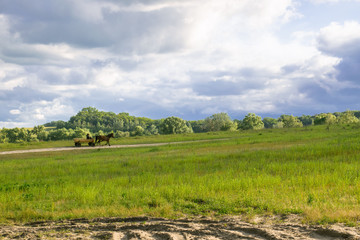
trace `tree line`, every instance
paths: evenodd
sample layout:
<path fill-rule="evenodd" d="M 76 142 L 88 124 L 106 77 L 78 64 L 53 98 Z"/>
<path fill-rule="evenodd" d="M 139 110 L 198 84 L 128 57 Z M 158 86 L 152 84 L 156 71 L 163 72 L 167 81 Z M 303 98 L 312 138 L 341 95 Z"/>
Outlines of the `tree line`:
<path fill-rule="evenodd" d="M 242 120 L 234 119 L 233 121 L 227 113 L 217 113 L 202 120 L 188 121 L 174 116 L 159 120 L 155 120 L 143 117 L 130 116 L 129 113 L 122 113 L 116 114 L 112 112 L 108 112 L 100 111 L 92 107 L 84 108 L 74 116 L 71 117 L 69 121 L 54 121 L 28 129 L 24 128 L 14 128 L 10 129 L 4 128 L 0 130 L 0 143 L 10 143 L 40 141 L 69 140 L 76 138 L 84 138 L 88 132 L 91 136 L 102 135 L 112 132 L 118 137 L 124 137 L 148 135 L 188 133 L 195 133 L 219 131 L 231 131 L 270 128 L 291 128 L 315 125 L 350 124 L 359 122 L 360 111 L 352 111 L 348 110 L 344 112 L 328 113 L 317 114 L 313 116 L 305 115 L 298 117 L 291 115 L 282 115 L 278 118 L 272 118 L 268 117 L 262 118 L 254 113 L 248 113 Z"/>

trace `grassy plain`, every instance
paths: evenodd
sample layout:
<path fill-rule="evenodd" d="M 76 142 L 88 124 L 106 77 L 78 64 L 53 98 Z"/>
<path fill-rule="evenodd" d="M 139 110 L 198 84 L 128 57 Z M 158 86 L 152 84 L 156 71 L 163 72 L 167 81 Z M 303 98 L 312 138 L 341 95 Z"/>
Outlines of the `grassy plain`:
<path fill-rule="evenodd" d="M 259 214 L 271 214 L 284 215 L 293 213 L 302 215 L 305 221 L 316 223 L 343 222 L 356 225 L 360 219 L 360 125 L 347 125 L 345 126 L 332 126 L 329 130 L 324 126 L 293 129 L 276 129 L 256 131 L 227 132 L 116 139 L 111 144 L 128 144 L 213 139 L 208 142 L 193 142 L 154 147 L 128 148 L 110 149 L 106 147 L 87 151 L 80 150 L 60 152 L 49 152 L 6 155 L 0 155 L 0 222 L 24 222 L 40 220 L 53 220 L 75 218 L 116 217 L 125 217 L 142 215 L 175 218 L 183 216 L 202 215 L 214 216 L 229 215 L 239 215 L 250 217 Z M 72 141 L 64 142 L 42 143 L 24 146 L 13 144 L 1 147 L 0 151 L 23 148 L 36 148 L 54 146 L 72 146 Z"/>

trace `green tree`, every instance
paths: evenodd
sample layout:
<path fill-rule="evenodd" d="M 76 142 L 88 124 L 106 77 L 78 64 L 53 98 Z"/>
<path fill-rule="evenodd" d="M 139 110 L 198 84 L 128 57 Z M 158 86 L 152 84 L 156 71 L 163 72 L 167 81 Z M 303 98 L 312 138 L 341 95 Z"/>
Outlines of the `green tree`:
<path fill-rule="evenodd" d="M 193 132 L 191 126 L 188 126 L 185 120 L 182 119 L 177 117 L 172 116 L 167 118 L 162 121 L 160 127 L 161 133 L 166 134 L 172 134 L 187 133 L 191 133 Z"/>
<path fill-rule="evenodd" d="M 359 121 L 359 120 L 356 116 L 355 118 L 354 112 L 353 112 L 349 110 L 348 110 L 344 112 L 340 114 L 340 115 L 337 120 L 339 124 L 345 124 L 358 123 Z"/>
<path fill-rule="evenodd" d="M 19 138 L 19 135 L 20 129 L 16 127 L 17 128 L 10 129 L 6 129 L 6 134 L 8 141 L 8 142 L 13 143 L 17 142 Z"/>
<path fill-rule="evenodd" d="M 1 131 L 0 129 L 0 143 L 4 143 L 7 142 L 6 130 L 4 127 Z"/>
<path fill-rule="evenodd" d="M 296 117 L 295 117 L 292 115 L 281 115 L 279 119 L 279 121 L 283 122 L 283 127 L 286 128 L 302 127 L 303 125 L 301 121 Z"/>
<path fill-rule="evenodd" d="M 326 124 L 330 125 L 336 123 L 337 121 L 337 117 L 334 115 L 330 113 L 323 113 L 315 115 L 314 120 L 314 125 L 321 125 Z"/>
<path fill-rule="evenodd" d="M 204 121 L 204 129 L 206 132 L 213 131 L 235 131 L 237 128 L 237 124 L 233 121 L 231 119 L 227 113 L 219 113 L 215 114 L 211 115 L 213 116 L 207 117 Z"/>
<path fill-rule="evenodd" d="M 60 129 L 52 130 L 49 132 L 48 138 L 51 140 L 64 140 L 71 139 L 72 136 L 70 135 L 68 130 L 64 128 Z"/>
<path fill-rule="evenodd" d="M 309 115 L 302 115 L 302 116 L 298 118 L 301 122 L 302 122 L 303 126 L 309 126 L 314 124 L 314 117 L 313 117 Z"/>
<path fill-rule="evenodd" d="M 88 129 L 84 129 L 77 127 L 74 131 L 72 135 L 72 138 L 84 138 L 87 136 L 85 135 L 89 133 L 89 130 Z"/>
<path fill-rule="evenodd" d="M 265 129 L 266 128 L 275 128 L 273 127 L 277 124 L 278 120 L 274 118 L 266 117 L 262 120 L 264 124 Z"/>
<path fill-rule="evenodd" d="M 264 127 L 264 124 L 260 116 L 258 116 L 254 113 L 248 113 L 242 121 L 241 128 L 241 129 L 245 130 L 254 129 L 256 130 L 265 128 Z"/>
<path fill-rule="evenodd" d="M 35 126 L 31 131 L 31 137 L 33 140 L 31 141 L 34 141 L 34 137 L 38 139 L 37 140 L 43 141 L 47 140 L 48 134 L 48 132 L 46 131 L 44 126 L 42 125 L 38 125 L 40 126 Z"/>
<path fill-rule="evenodd" d="M 145 134 L 148 135 L 158 135 L 159 133 L 159 131 L 157 127 L 155 126 L 157 125 L 152 124 L 146 129 Z"/>
<path fill-rule="evenodd" d="M 144 127 L 138 126 L 137 125 L 132 133 L 133 136 L 140 136 L 144 135 L 145 130 L 142 128 Z"/>
<path fill-rule="evenodd" d="M 204 125 L 204 120 L 192 120 L 194 121 L 189 121 L 194 132 L 197 133 L 205 132 Z"/>
<path fill-rule="evenodd" d="M 129 137 L 130 135 L 130 133 L 126 131 L 127 132 L 125 132 L 118 130 L 115 132 L 115 138 L 125 137 Z"/>

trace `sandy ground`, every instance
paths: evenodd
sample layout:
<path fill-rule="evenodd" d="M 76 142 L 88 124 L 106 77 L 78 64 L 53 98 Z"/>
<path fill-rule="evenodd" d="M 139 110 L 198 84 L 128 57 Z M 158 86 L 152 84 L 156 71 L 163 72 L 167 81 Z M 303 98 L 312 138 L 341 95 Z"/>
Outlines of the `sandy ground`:
<path fill-rule="evenodd" d="M 255 219 L 252 223 L 245 222 L 235 217 L 226 218 L 221 220 L 214 220 L 207 218 L 187 219 L 171 220 L 159 218 L 138 217 L 130 218 L 100 218 L 91 220 L 83 219 L 78 219 L 54 222 L 36 222 L 22 225 L 4 226 L 0 226 L 0 239 L 108 239 L 119 240 L 142 239 L 164 240 L 171 239 L 175 240 L 190 239 L 202 239 L 206 240 L 225 239 L 360 239 L 360 228 L 349 227 L 339 224 L 327 226 L 311 226 L 302 224 L 298 221 L 290 216 L 282 219 L 279 218 L 275 221 L 262 218 Z"/>

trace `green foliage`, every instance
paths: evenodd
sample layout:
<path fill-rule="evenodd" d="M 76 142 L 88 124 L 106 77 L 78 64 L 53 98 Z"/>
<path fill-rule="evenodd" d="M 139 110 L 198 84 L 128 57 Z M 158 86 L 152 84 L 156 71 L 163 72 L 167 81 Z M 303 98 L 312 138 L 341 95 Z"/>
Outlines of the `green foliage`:
<path fill-rule="evenodd" d="M 140 126 L 136 126 L 134 132 L 133 130 L 132 136 L 142 136 L 144 133 L 144 129 Z"/>
<path fill-rule="evenodd" d="M 130 135 L 130 133 L 129 132 L 125 132 L 117 130 L 118 131 L 116 131 L 114 136 L 116 137 L 114 138 L 118 138 L 129 137 Z"/>
<path fill-rule="evenodd" d="M 206 132 L 215 131 L 235 131 L 237 128 L 237 124 L 231 120 L 230 116 L 226 113 L 218 113 L 216 114 L 211 115 L 213 116 L 208 117 L 204 120 L 204 124 L 203 127 Z"/>
<path fill-rule="evenodd" d="M 137 117 L 131 116 L 127 113 L 122 113 L 116 114 L 112 112 L 106 112 L 100 111 L 92 107 L 87 107 L 89 108 L 84 108 L 77 114 L 71 118 L 67 124 L 68 127 L 73 129 L 77 127 L 82 128 L 86 128 L 93 132 L 97 132 L 101 130 L 104 132 L 118 131 L 127 132 L 136 132 L 136 127 L 140 126 L 144 129 L 146 129 L 152 125 L 156 124 L 157 121 L 142 117 Z"/>
<path fill-rule="evenodd" d="M 206 132 L 206 130 L 204 128 L 204 120 L 197 120 L 193 121 L 189 121 L 190 124 L 192 128 L 194 133 L 199 133 Z"/>
<path fill-rule="evenodd" d="M 348 124 L 359 123 L 359 119 L 356 117 L 355 117 L 354 113 L 348 110 L 346 111 L 341 114 L 340 115 L 337 120 L 339 122 L 337 123 L 344 124 Z"/>
<path fill-rule="evenodd" d="M 98 135 L 105 135 L 112 132 L 118 137 L 153 135 L 175 133 L 189 133 L 193 132 L 197 133 L 223 131 L 234 131 L 238 129 L 248 130 L 249 129 L 274 128 L 290 128 L 314 125 L 331 124 L 357 124 L 359 121 L 360 111 L 353 111 L 337 112 L 333 114 L 329 113 L 318 114 L 314 116 L 304 115 L 300 117 L 295 117 L 291 115 L 283 115 L 277 120 L 273 118 L 265 117 L 262 121 L 260 116 L 250 113 L 242 120 L 236 120 L 232 121 L 230 117 L 227 113 L 218 113 L 204 119 L 205 120 L 188 121 L 181 119 L 171 119 L 175 117 L 172 117 L 168 119 L 154 120 L 148 118 L 131 116 L 127 113 L 122 113 L 116 114 L 112 112 L 106 112 L 100 111 L 93 107 L 88 107 L 83 109 L 74 116 L 71 117 L 69 121 L 53 121 L 44 125 L 36 126 L 31 129 L 22 128 L 4 129 L 0 130 L 0 143 L 25 143 L 41 141 L 62 140 L 69 140 L 73 138 L 84 138 L 87 133 L 93 136 Z"/>
<path fill-rule="evenodd" d="M 72 137 L 72 133 L 71 135 L 70 131 L 65 128 L 61 128 L 63 129 L 57 129 L 49 132 L 48 138 L 51 140 L 58 140 L 71 139 Z"/>
<path fill-rule="evenodd" d="M 303 126 L 309 126 L 314 124 L 314 117 L 309 115 L 302 115 L 302 116 L 298 118 L 301 122 L 302 122 Z"/>
<path fill-rule="evenodd" d="M 301 121 L 296 117 L 295 117 L 292 115 L 281 115 L 279 119 L 283 124 L 283 127 L 286 128 L 302 127 L 303 125 Z"/>
<path fill-rule="evenodd" d="M 85 138 L 86 136 L 87 133 L 88 135 L 89 131 L 90 130 L 84 129 L 77 127 L 74 131 L 73 136 L 72 134 L 72 138 Z"/>
<path fill-rule="evenodd" d="M 274 118 L 266 117 L 262 120 L 264 124 L 265 129 L 266 128 L 275 128 L 273 127 L 277 124 L 278 120 Z"/>
<path fill-rule="evenodd" d="M 241 129 L 246 130 L 252 129 L 257 130 L 264 128 L 264 124 L 260 116 L 258 116 L 254 113 L 248 113 L 243 120 L 241 125 Z"/>
<path fill-rule="evenodd" d="M 172 116 L 165 119 L 161 122 L 160 127 L 161 133 L 166 134 L 172 134 L 187 133 L 191 133 L 193 132 L 191 126 L 188 126 L 186 121 L 180 118 Z"/>
<path fill-rule="evenodd" d="M 328 113 L 323 113 L 315 115 L 314 120 L 314 124 L 317 125 L 321 125 L 325 124 L 329 125 L 334 124 L 337 122 L 337 118 L 334 114 Z"/>

